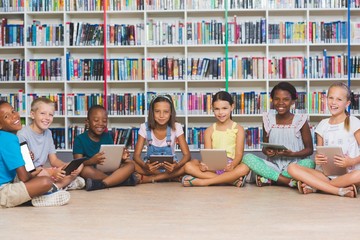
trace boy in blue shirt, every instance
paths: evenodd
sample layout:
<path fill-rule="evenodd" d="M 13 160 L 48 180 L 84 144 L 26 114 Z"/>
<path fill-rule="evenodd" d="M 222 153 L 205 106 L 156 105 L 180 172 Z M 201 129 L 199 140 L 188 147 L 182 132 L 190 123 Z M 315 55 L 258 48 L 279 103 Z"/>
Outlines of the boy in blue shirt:
<path fill-rule="evenodd" d="M 25 167 L 25 163 L 22 157 L 18 137 L 17 139 L 16 132 L 22 128 L 20 116 L 7 101 L 0 101 L 0 145 L 2 146 L 0 149 L 0 207 L 13 207 L 31 200 L 34 206 L 57 206 L 66 204 L 70 199 L 70 193 L 63 191 L 48 192 L 53 188 L 53 182 L 50 177 L 43 176 L 41 177 L 37 177 L 38 171 L 31 174 L 26 171 Z"/>

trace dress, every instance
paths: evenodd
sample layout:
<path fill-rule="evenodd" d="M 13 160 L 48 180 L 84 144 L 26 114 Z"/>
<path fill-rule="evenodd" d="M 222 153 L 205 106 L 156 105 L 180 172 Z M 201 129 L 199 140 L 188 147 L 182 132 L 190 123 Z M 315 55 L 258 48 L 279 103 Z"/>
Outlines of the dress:
<path fill-rule="evenodd" d="M 233 122 L 231 129 L 226 129 L 226 131 L 220 131 L 216 129 L 216 123 L 213 124 L 213 132 L 211 137 L 212 141 L 212 148 L 215 149 L 225 149 L 227 154 L 228 159 L 228 163 L 232 162 L 235 156 L 236 139 L 238 131 L 236 122 Z M 215 173 L 219 175 L 225 172 L 224 170 L 217 170 Z"/>
<path fill-rule="evenodd" d="M 56 151 L 54 143 L 52 136 L 51 130 L 47 129 L 41 134 L 39 134 L 33 131 L 30 126 L 25 126 L 17 133 L 20 143 L 24 141 L 26 141 L 28 144 L 30 151 L 32 151 L 34 155 L 34 163 L 35 167 L 43 166 L 47 162 L 49 154 L 56 154 Z"/>
<path fill-rule="evenodd" d="M 307 116 L 303 114 L 295 114 L 291 124 L 287 125 L 281 125 L 276 123 L 276 114 L 272 112 L 264 113 L 263 118 L 264 129 L 269 139 L 269 143 L 281 144 L 294 152 L 297 152 L 305 148 L 302 139 L 301 130 L 307 120 Z M 259 175 L 274 181 L 278 180 L 280 174 L 288 178 L 292 178 L 287 171 L 289 164 L 294 162 L 302 166 L 310 168 L 315 168 L 315 163 L 309 158 L 302 159 L 295 157 L 275 156 L 271 158 L 263 159 L 253 154 L 246 154 L 243 158 L 243 163 L 247 165 L 254 172 Z"/>
<path fill-rule="evenodd" d="M 347 131 L 344 126 L 344 122 L 337 124 L 329 124 L 329 119 L 324 119 L 320 122 L 316 128 L 315 132 L 323 138 L 324 146 L 341 146 L 344 154 L 352 158 L 356 157 L 360 155 L 359 146 L 355 137 L 355 132 L 360 129 L 360 120 L 354 116 L 350 116 L 350 129 L 351 130 Z M 360 164 L 353 166 L 347 168 L 348 172 L 355 170 L 360 170 Z"/>

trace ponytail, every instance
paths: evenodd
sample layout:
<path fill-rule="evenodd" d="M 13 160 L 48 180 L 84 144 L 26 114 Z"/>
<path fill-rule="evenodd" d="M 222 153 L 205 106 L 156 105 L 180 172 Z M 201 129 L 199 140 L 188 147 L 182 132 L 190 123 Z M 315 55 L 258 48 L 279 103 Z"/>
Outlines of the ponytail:
<path fill-rule="evenodd" d="M 348 111 L 346 109 L 345 111 L 346 117 L 344 122 L 344 126 L 347 131 L 350 131 L 350 115 Z"/>

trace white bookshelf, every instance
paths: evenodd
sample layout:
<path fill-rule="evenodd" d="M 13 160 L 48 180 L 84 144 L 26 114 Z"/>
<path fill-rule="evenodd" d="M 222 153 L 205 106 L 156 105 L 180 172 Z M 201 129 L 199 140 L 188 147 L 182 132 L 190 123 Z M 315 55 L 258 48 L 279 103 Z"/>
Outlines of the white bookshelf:
<path fill-rule="evenodd" d="M 308 7 L 295 8 L 295 2 L 302 4 L 307 1 L 286 0 L 282 1 L 267 0 L 233 1 L 238 4 L 253 1 L 253 8 L 231 8 L 232 0 L 227 0 L 228 11 L 224 10 L 226 0 L 198 0 L 154 1 L 157 6 L 144 6 L 144 9 L 137 10 L 136 1 L 128 1 L 133 5 L 117 10 L 114 6 L 114 2 L 109 1 L 106 13 L 94 3 L 95 10 L 88 11 L 83 4 L 77 5 L 79 11 L 69 10 L 73 3 L 82 3 L 82 1 L 66 0 L 64 8 L 56 11 L 33 11 L 27 8 L 29 2 L 25 1 L 25 9 L 17 11 L 6 11 L 0 4 L 1 17 L 15 22 L 19 20 L 24 23 L 24 46 L 0 46 L 0 59 L 23 58 L 27 63 L 30 59 L 51 58 L 61 58 L 63 72 L 58 80 L 38 81 L 25 76 L 25 81 L 0 81 L 2 96 L 23 90 L 28 103 L 28 93 L 47 94 L 63 93 L 65 97 L 65 114 L 56 116 L 52 127 L 65 128 L 66 146 L 69 146 L 67 128 L 77 125 L 83 128 L 86 112 L 76 114 L 68 113 L 66 96 L 79 93 L 90 94 L 102 94 L 105 86 L 107 94 L 144 93 L 145 100 L 144 113 L 128 115 L 109 113 L 109 127 L 137 127 L 147 119 L 147 92 L 184 94 L 183 110 L 177 112 L 177 120 L 187 128 L 196 127 L 206 127 L 214 122 L 213 114 L 189 110 L 187 96 L 191 93 L 214 93 L 228 86 L 229 92 L 243 92 L 254 91 L 258 93 L 271 91 L 272 87 L 280 81 L 288 81 L 295 85 L 298 91 L 309 93 L 325 91 L 334 80 L 348 81 L 347 76 L 326 78 L 310 77 L 309 71 L 303 76 L 299 73 L 287 78 L 269 76 L 268 60 L 284 57 L 303 57 L 308 67 L 310 57 L 322 57 L 325 48 L 327 56 L 348 55 L 348 39 L 341 42 L 309 42 L 309 22 L 320 22 L 347 21 L 348 11 L 346 7 L 339 7 L 342 1 L 331 1 L 332 5 L 324 5 L 327 1 L 308 0 Z M 184 75 L 184 79 L 156 80 L 150 78 L 150 66 L 147 59 L 160 59 L 165 57 L 184 60 L 187 69 L 188 59 L 226 57 L 255 58 L 261 59 L 264 69 L 257 73 L 258 78 L 229 77 L 227 84 L 225 77 L 216 80 L 196 78 Z M 103 58 L 106 51 L 106 59 L 144 59 L 144 77 L 137 75 L 136 79 L 128 80 L 107 80 L 106 84 L 101 80 L 91 80 L 67 79 L 67 65 L 66 58 L 68 51 L 74 59 Z M 238 24 L 266 20 L 266 41 L 262 43 L 241 43 L 217 44 L 213 41 L 202 44 L 195 41 L 187 41 L 187 22 L 215 22 L 225 25 L 226 21 L 233 22 L 235 18 Z M 103 45 L 89 46 L 69 46 L 67 22 L 80 22 L 92 24 L 102 24 L 106 20 L 107 25 L 134 25 L 137 32 L 143 26 L 143 31 L 140 37 L 133 45 L 118 45 L 108 42 L 105 50 Z M 32 46 L 26 43 L 26 28 L 36 20 L 44 24 L 64 25 L 64 44 L 51 46 Z M 305 37 L 286 42 L 270 39 L 269 24 L 278 24 L 282 22 L 293 22 L 298 30 L 305 24 Z M 170 43 L 148 38 L 154 29 L 149 24 L 168 24 L 173 26 L 177 35 L 183 34 L 182 42 L 174 40 Z M 244 114 L 233 114 L 233 119 L 246 127 L 260 127 L 262 123 L 261 113 Z M 306 104 L 310 122 L 313 126 L 329 114 L 313 112 L 308 98 Z M 360 51 L 360 34 L 356 30 L 351 39 L 351 56 L 357 56 Z M 355 24 L 360 21 L 360 9 L 354 6 L 351 11 L 352 32 Z M 359 76 L 351 76 L 351 87 L 354 92 L 360 92 Z M 30 120 L 28 116 L 29 106 L 27 103 L 21 115 L 28 124 Z M 270 100 L 266 99 L 266 111 L 270 106 Z M 25 64 L 25 74 L 29 71 L 27 64 Z M 300 63 L 296 58 L 293 66 Z M 233 41 L 235 37 L 229 36 L 229 41 Z M 184 8 L 180 7 L 182 2 Z M 166 10 L 161 6 L 166 6 Z"/>

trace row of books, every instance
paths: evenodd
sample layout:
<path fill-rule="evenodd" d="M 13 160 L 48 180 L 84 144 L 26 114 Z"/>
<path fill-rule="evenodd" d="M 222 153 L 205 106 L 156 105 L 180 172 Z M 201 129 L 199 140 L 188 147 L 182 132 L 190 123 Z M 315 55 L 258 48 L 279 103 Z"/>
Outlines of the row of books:
<path fill-rule="evenodd" d="M 210 44 L 213 45 L 224 44 L 225 30 L 225 23 L 219 21 L 215 19 L 209 21 L 189 22 L 186 23 L 186 40 L 188 44 L 199 45 L 206 45 Z"/>
<path fill-rule="evenodd" d="M 108 46 L 112 46 L 141 45 L 145 42 L 143 42 L 144 36 L 144 25 L 143 23 L 139 23 L 135 25 L 125 24 L 121 24 L 107 25 L 107 42 Z"/>
<path fill-rule="evenodd" d="M 95 24 L 80 22 L 66 22 L 66 40 L 69 44 L 71 46 L 102 46 L 104 43 L 103 28 L 104 24 Z"/>
<path fill-rule="evenodd" d="M 1 18 L 0 27 L 0 46 L 12 47 L 23 46 L 24 46 L 24 29 L 23 20 L 19 20 L 11 19 Z"/>
<path fill-rule="evenodd" d="M 27 27 L 27 35 L 26 39 L 28 46 L 63 46 L 64 44 L 64 26 L 61 24 L 41 24 L 41 22 L 36 20 L 33 20 L 33 24 L 28 26 Z"/>
<path fill-rule="evenodd" d="M 25 94 L 23 94 L 24 90 L 20 90 L 16 93 L 1 93 L 0 91 L 0 100 L 5 101 L 7 101 L 14 109 L 16 111 L 20 114 L 25 114 L 26 104 L 25 98 Z"/>
<path fill-rule="evenodd" d="M 0 12 L 23 12 L 24 10 L 24 1 L 22 0 L 0 0 Z"/>
<path fill-rule="evenodd" d="M 301 56 L 297 56 L 289 57 L 291 56 L 287 57 L 272 57 L 272 58 L 268 60 L 268 77 L 271 79 L 287 79 L 304 78 L 305 76 L 305 64 L 307 60 L 307 59 Z"/>
<path fill-rule="evenodd" d="M 112 93 L 107 96 L 108 107 L 107 110 L 110 116 L 111 115 L 144 115 L 145 111 L 145 97 L 144 93 L 128 93 L 118 94 Z"/>
<path fill-rule="evenodd" d="M 309 22 L 309 33 L 308 38 L 310 43 L 346 43 L 348 38 L 347 35 L 348 30 L 347 23 L 346 21 L 342 21 L 338 20 L 340 21 L 324 22 L 325 21 L 317 22 Z M 352 29 L 353 32 L 356 29 Z"/>
<path fill-rule="evenodd" d="M 62 149 L 66 149 L 65 138 L 65 128 L 49 128 L 52 134 L 53 142 L 54 140 L 55 149 L 59 149 L 58 150 Z"/>
<path fill-rule="evenodd" d="M 66 79 L 69 81 L 83 80 L 86 81 L 98 81 L 103 80 L 104 72 L 104 60 L 102 59 L 78 59 L 71 57 L 69 52 L 67 52 L 66 59 L 66 64 L 67 68 L 66 73 Z"/>
<path fill-rule="evenodd" d="M 309 113 L 317 114 L 321 114 L 330 113 L 328 112 L 327 103 L 327 91 L 317 91 L 319 92 L 315 92 L 309 93 L 308 97 L 309 101 L 309 105 L 310 109 Z"/>
<path fill-rule="evenodd" d="M 127 11 L 144 10 L 144 0 L 109 0 L 107 6 L 107 10 L 110 11 L 121 11 L 119 10 Z M 180 1 L 178 0 L 174 1 L 176 2 Z M 79 1 L 81 0 L 76 0 Z M 153 1 L 148 1 L 151 2 Z M 148 2 L 147 0 L 146 2 Z M 149 9 L 148 7 L 147 9 Z"/>
<path fill-rule="evenodd" d="M 267 110 L 267 103 L 268 95 L 264 92 L 257 93 L 254 91 L 249 92 L 232 92 L 230 93 L 234 101 L 235 108 L 234 106 L 233 114 L 260 114 Z M 188 93 L 187 97 L 187 101 L 188 105 L 187 108 L 189 114 L 204 115 L 208 115 L 213 113 L 211 104 L 213 93 L 203 93 Z"/>
<path fill-rule="evenodd" d="M 268 33 L 269 43 L 283 44 L 288 43 L 292 44 L 295 43 L 305 43 L 306 37 L 305 32 L 306 34 L 306 27 L 307 27 L 305 22 L 301 22 L 279 21 L 280 22 L 269 23 L 268 29 L 269 29 Z"/>
<path fill-rule="evenodd" d="M 61 58 L 45 59 L 30 59 L 30 60 L 26 62 L 26 68 L 27 66 L 26 75 L 28 80 L 35 81 L 58 81 L 62 80 L 63 73 L 62 58 L 60 57 Z"/>
<path fill-rule="evenodd" d="M 62 11 L 64 8 L 64 4 L 66 4 L 66 11 L 103 11 L 103 5 L 102 1 L 96 0 L 65 0 L 32 0 L 27 2 L 27 9 L 31 11 Z M 269 0 L 268 5 L 270 9 L 275 9 L 308 8 L 346 8 L 349 1 L 351 8 L 360 8 L 360 3 L 356 0 L 334 0 L 330 1 L 318 0 Z M 179 10 L 184 9 L 184 0 L 148 0 L 146 8 L 150 10 Z M 108 6 L 107 10 L 111 10 L 115 11 L 120 10 L 144 10 L 144 0 L 110 0 L 107 5 Z M 196 10 L 201 9 L 225 9 L 225 4 L 224 0 L 191 0 L 187 2 L 188 9 L 192 9 Z M 266 5 L 265 1 L 261 0 L 227 0 L 229 9 L 264 9 Z M 24 2 L 19 0 L 0 0 L 0 12 L 19 12 L 24 11 Z"/>
<path fill-rule="evenodd" d="M 208 58 L 187 58 L 187 67 L 183 58 L 173 58 L 166 57 L 162 58 L 148 58 L 146 62 L 147 73 L 144 76 L 144 59 L 140 58 L 107 59 L 108 65 L 107 79 L 111 81 L 128 80 L 141 80 L 145 78 L 151 80 L 183 80 L 186 74 L 188 80 L 194 80 L 225 79 L 225 59 L 220 57 L 212 59 Z M 348 71 L 347 55 L 343 54 L 328 56 L 325 49 L 322 55 L 310 56 L 308 62 L 306 58 L 298 56 L 288 57 L 273 57 L 268 60 L 268 77 L 271 79 L 303 79 L 307 76 L 312 79 L 319 78 L 343 78 L 347 77 Z M 236 56 L 228 58 L 228 75 L 230 80 L 235 79 L 265 79 L 265 57 L 241 57 Z M 71 81 L 76 80 L 103 80 L 104 73 L 103 72 L 104 66 L 103 59 L 76 59 L 71 57 L 68 51 L 67 58 L 67 80 Z M 54 59 L 31 59 L 26 63 L 27 69 L 26 75 L 29 81 L 58 81 L 62 79 L 62 58 L 56 58 Z M 0 81 L 25 81 L 24 59 L 0 59 Z M 352 77 L 358 77 L 360 73 L 360 56 L 352 56 L 350 59 L 350 73 Z"/>
<path fill-rule="evenodd" d="M 149 0 L 145 2 L 147 2 L 146 9 L 149 10 L 179 10 L 184 9 L 185 3 L 186 0 Z"/>
<path fill-rule="evenodd" d="M 144 78 L 144 59 L 142 58 L 121 58 L 117 59 L 109 59 L 107 60 L 108 66 L 107 80 L 111 81 L 136 80 L 143 80 Z M 147 62 L 151 61 L 153 60 L 148 59 Z M 151 64 L 149 67 L 151 70 Z M 146 78 L 149 79 L 154 80 L 151 78 Z"/>
<path fill-rule="evenodd" d="M 147 39 L 147 43 L 150 45 L 179 45 L 184 44 L 184 40 L 185 32 L 184 23 L 179 20 L 177 21 L 156 21 L 153 19 L 149 19 L 149 20 L 146 24 Z"/>
<path fill-rule="evenodd" d="M 27 100 L 28 106 L 31 106 L 31 103 L 36 99 L 40 97 L 44 97 L 49 99 L 54 103 L 55 109 L 55 115 L 64 115 L 65 113 L 66 106 L 65 101 L 65 94 L 63 93 L 52 93 L 44 94 L 32 93 L 28 93 L 27 96 Z M 28 109 L 28 114 L 30 113 L 30 109 Z"/>
<path fill-rule="evenodd" d="M 358 0 L 333 0 L 329 1 L 319 0 L 269 0 L 269 7 L 273 9 L 277 9 L 306 8 L 347 8 L 348 4 L 349 1 L 351 5 L 351 6 L 354 7 L 356 6 L 351 4 Z"/>
<path fill-rule="evenodd" d="M 146 76 L 147 79 L 154 80 L 183 80 L 185 76 L 186 72 L 185 61 L 183 58 L 177 58 L 179 59 L 169 57 L 166 57 L 162 58 L 148 58 L 146 61 L 146 66 L 148 70 Z"/>
<path fill-rule="evenodd" d="M 69 0 L 27 0 L 26 3 L 26 9 L 29 11 L 43 11 L 47 12 L 52 11 L 63 11 L 64 9 L 64 2 Z"/>
<path fill-rule="evenodd" d="M 24 59 L 0 59 L 0 81 L 25 81 L 25 63 Z"/>
<path fill-rule="evenodd" d="M 241 21 L 236 15 L 233 17 L 233 21 L 228 21 L 228 44 L 261 44 L 266 43 L 266 19 L 262 18 L 258 20 L 252 21 Z M 270 30 L 270 25 L 269 28 Z"/>
<path fill-rule="evenodd" d="M 99 0 L 66 0 L 66 10 L 69 11 L 103 11 L 104 4 L 103 1 Z M 120 0 L 116 0 L 118 1 Z"/>
<path fill-rule="evenodd" d="M 309 78 L 343 78 L 347 76 L 348 68 L 348 59 L 345 54 L 330 56 L 325 55 L 327 54 L 325 49 L 323 57 L 318 55 L 309 57 L 309 65 L 308 70 Z M 355 56 L 351 58 L 351 66 L 358 66 L 357 60 L 360 58 Z M 357 67 L 355 72 L 359 72 L 358 71 Z M 358 76 L 355 73 L 354 76 Z"/>

